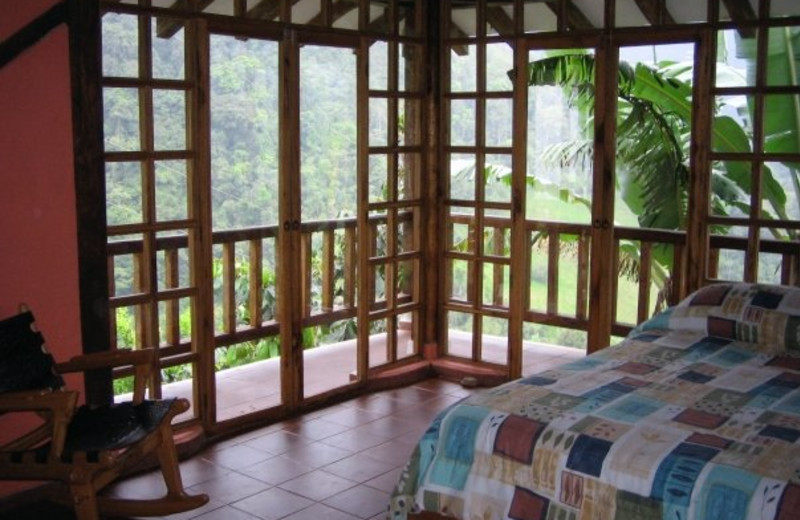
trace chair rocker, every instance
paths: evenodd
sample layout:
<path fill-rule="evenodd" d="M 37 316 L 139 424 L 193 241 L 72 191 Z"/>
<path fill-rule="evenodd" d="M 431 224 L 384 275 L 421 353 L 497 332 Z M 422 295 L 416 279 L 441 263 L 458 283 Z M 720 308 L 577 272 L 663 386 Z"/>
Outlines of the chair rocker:
<path fill-rule="evenodd" d="M 44 420 L 43 424 L 0 447 L 0 479 L 61 481 L 68 487 L 78 520 L 93 520 L 106 516 L 160 516 L 186 511 L 204 505 L 208 500 L 207 495 L 188 495 L 183 488 L 171 426 L 172 419 L 190 408 L 187 399 L 146 400 L 145 391 L 155 359 L 155 350 L 118 351 L 76 356 L 66 363 L 56 363 L 45 350 L 43 336 L 37 331 L 32 313 L 23 307 L 22 313 L 0 321 L 0 413 L 35 412 Z M 62 373 L 131 365 L 134 370 L 134 388 L 132 401 L 97 407 L 78 406 L 78 393 L 64 388 Z M 97 496 L 98 492 L 150 453 L 156 454 L 168 492 L 161 498 L 139 500 Z"/>

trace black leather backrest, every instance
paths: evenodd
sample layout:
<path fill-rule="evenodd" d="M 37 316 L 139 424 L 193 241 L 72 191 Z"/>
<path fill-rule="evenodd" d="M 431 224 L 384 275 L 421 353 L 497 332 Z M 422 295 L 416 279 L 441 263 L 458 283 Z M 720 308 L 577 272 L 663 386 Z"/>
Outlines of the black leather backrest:
<path fill-rule="evenodd" d="M 55 374 L 53 368 L 54 362 L 52 356 L 44 350 L 44 340 L 43 335 L 33 329 L 34 318 L 30 310 L 0 321 L 0 393 L 15 391 L 47 388 L 58 389 L 64 386 L 64 381 L 59 375 Z"/>

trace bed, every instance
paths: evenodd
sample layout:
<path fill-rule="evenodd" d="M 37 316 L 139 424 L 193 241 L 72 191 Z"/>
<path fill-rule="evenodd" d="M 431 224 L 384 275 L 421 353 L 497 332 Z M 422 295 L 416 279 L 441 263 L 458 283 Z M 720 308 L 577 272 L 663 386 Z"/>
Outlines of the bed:
<path fill-rule="evenodd" d="M 390 499 L 389 519 L 452 517 L 470 519 L 568 520 L 573 519 L 800 519 L 800 288 L 750 284 L 714 284 L 701 289 L 675 306 L 637 327 L 623 342 L 576 361 L 475 394 L 441 412 L 421 437 Z"/>

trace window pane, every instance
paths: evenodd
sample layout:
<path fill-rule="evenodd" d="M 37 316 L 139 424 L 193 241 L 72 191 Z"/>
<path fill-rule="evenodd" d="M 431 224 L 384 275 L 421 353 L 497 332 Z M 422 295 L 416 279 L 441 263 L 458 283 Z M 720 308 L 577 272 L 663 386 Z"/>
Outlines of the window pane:
<path fill-rule="evenodd" d="M 132 163 L 122 162 L 106 162 L 106 202 L 107 222 L 109 226 L 138 223 L 143 222 L 142 181 L 141 163 L 136 162 Z"/>
<path fill-rule="evenodd" d="M 183 20 L 160 18 L 152 18 L 152 27 L 153 35 L 152 40 L 153 78 L 175 79 L 179 80 L 184 78 L 184 59 L 185 55 L 184 40 L 185 33 Z"/>
<path fill-rule="evenodd" d="M 450 92 L 474 92 L 478 89 L 476 83 L 477 77 L 476 56 L 477 54 L 476 45 L 463 45 L 452 48 L 450 55 L 451 61 Z"/>
<path fill-rule="evenodd" d="M 765 95 L 764 122 L 764 152 L 769 153 L 786 153 L 793 154 L 800 153 L 800 144 L 798 132 L 798 123 L 800 116 L 800 94 L 783 94 L 779 95 Z"/>
<path fill-rule="evenodd" d="M 102 67 L 104 76 L 137 77 L 139 69 L 138 58 L 138 17 L 110 12 L 104 14 L 102 18 Z"/>
<path fill-rule="evenodd" d="M 129 88 L 103 88 L 104 128 L 104 143 L 106 152 L 127 151 L 137 151 L 141 149 L 139 125 L 139 94 L 137 89 Z"/>
<path fill-rule="evenodd" d="M 156 150 L 186 150 L 186 119 L 185 115 L 186 103 L 185 91 L 176 90 L 153 90 L 153 99 L 154 146 Z"/>
<path fill-rule="evenodd" d="M 188 181 L 186 161 L 180 160 L 156 161 L 155 166 L 156 192 L 156 217 L 158 221 L 179 220 L 188 218 Z"/>

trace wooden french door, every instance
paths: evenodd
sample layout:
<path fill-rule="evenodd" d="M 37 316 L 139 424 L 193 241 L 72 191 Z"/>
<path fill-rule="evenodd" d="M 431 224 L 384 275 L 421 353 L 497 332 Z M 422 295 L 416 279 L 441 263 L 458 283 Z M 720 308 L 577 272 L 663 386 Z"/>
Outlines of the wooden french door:
<path fill-rule="evenodd" d="M 198 259 L 212 275 L 206 310 L 211 351 L 205 357 L 207 377 L 200 392 L 215 395 L 207 401 L 209 422 L 250 421 L 255 417 L 279 415 L 309 399 L 322 399 L 360 381 L 359 360 L 356 247 L 359 234 L 358 143 L 358 38 L 321 39 L 296 31 L 273 34 L 260 30 L 256 33 L 229 32 L 212 24 L 208 32 L 207 92 L 208 146 L 207 228 L 211 230 L 207 254 Z"/>

